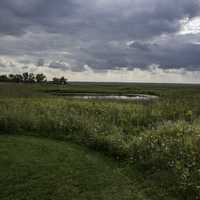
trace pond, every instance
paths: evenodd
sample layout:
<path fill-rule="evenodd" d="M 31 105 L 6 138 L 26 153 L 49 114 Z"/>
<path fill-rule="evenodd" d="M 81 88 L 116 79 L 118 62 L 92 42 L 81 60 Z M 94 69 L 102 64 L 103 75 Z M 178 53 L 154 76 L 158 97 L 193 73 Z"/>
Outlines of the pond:
<path fill-rule="evenodd" d="M 136 94 L 138 95 L 133 94 L 135 95 L 78 95 L 70 96 L 70 98 L 81 99 L 96 99 L 105 100 L 103 99 L 108 100 L 153 100 L 158 98 L 158 96 L 152 95 Z"/>

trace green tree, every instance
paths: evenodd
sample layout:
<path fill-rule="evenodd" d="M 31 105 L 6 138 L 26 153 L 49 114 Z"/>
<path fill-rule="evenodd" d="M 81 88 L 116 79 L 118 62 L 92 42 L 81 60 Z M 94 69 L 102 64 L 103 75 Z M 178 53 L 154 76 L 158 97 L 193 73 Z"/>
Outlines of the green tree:
<path fill-rule="evenodd" d="M 16 74 L 15 76 L 14 74 L 13 81 L 13 82 L 17 82 L 18 83 L 23 82 L 23 76 L 20 74 Z"/>
<path fill-rule="evenodd" d="M 42 74 L 37 74 L 35 78 L 37 83 L 42 83 L 47 81 L 46 76 L 45 75 L 41 73 Z"/>
<path fill-rule="evenodd" d="M 8 78 L 10 82 L 14 82 L 15 75 L 13 74 L 9 74 Z"/>
<path fill-rule="evenodd" d="M 67 79 L 65 77 L 61 77 L 60 80 L 60 84 L 64 85 L 67 84 Z"/>
<path fill-rule="evenodd" d="M 29 77 L 29 73 L 28 72 L 24 72 L 26 73 L 23 73 L 22 77 L 23 75 L 23 82 L 28 82 Z"/>
<path fill-rule="evenodd" d="M 35 75 L 33 73 L 29 73 L 28 76 L 28 82 L 30 83 L 34 83 L 35 81 Z"/>
<path fill-rule="evenodd" d="M 8 82 L 9 80 L 10 79 L 6 76 L 8 75 L 0 75 L 0 82 Z"/>
<path fill-rule="evenodd" d="M 58 78 L 54 77 L 53 79 L 53 83 L 56 84 L 64 85 L 67 84 L 67 79 L 64 77 Z"/>

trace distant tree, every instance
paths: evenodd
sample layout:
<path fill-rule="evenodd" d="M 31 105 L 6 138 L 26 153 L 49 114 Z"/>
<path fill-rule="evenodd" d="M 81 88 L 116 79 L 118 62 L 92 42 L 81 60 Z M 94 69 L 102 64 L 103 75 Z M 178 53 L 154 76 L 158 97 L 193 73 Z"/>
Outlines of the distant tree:
<path fill-rule="evenodd" d="M 13 74 L 9 74 L 8 78 L 10 82 L 14 82 L 15 75 Z"/>
<path fill-rule="evenodd" d="M 9 80 L 10 79 L 6 76 L 8 75 L 0 75 L 0 82 L 8 82 Z"/>
<path fill-rule="evenodd" d="M 42 83 L 47 81 L 46 76 L 43 74 L 37 74 L 35 78 L 37 83 Z"/>
<path fill-rule="evenodd" d="M 17 82 L 18 83 L 23 82 L 23 76 L 20 74 L 16 74 L 15 76 L 14 74 L 13 81 L 13 82 Z"/>
<path fill-rule="evenodd" d="M 43 73 L 39 74 L 35 74 L 26 72 L 22 74 L 14 74 L 4 75 L 0 75 L 0 82 L 7 82 L 24 83 L 33 83 L 37 82 L 38 83 L 42 83 L 47 82 L 47 78 L 46 77 Z M 63 85 L 67 84 L 67 80 L 64 76 L 60 78 L 53 78 L 52 82 L 55 84 Z"/>
<path fill-rule="evenodd" d="M 22 74 L 23 78 L 23 82 L 28 82 L 29 77 L 29 73 L 27 72 L 26 72 Z"/>
<path fill-rule="evenodd" d="M 53 79 L 53 83 L 56 84 L 64 85 L 67 84 L 67 79 L 64 77 L 58 78 L 54 77 Z"/>
<path fill-rule="evenodd" d="M 59 84 L 59 78 L 54 77 L 52 80 L 53 83 L 55 84 Z"/>
<path fill-rule="evenodd" d="M 28 82 L 30 83 L 34 83 L 35 81 L 35 75 L 33 73 L 29 73 L 28 76 Z"/>
<path fill-rule="evenodd" d="M 26 73 L 23 73 L 22 77 L 23 75 L 23 82 L 28 83 L 34 83 L 35 81 L 35 75 L 32 73 L 24 72 Z"/>
<path fill-rule="evenodd" d="M 67 79 L 65 77 L 61 77 L 60 80 L 60 84 L 64 85 L 67 84 Z"/>

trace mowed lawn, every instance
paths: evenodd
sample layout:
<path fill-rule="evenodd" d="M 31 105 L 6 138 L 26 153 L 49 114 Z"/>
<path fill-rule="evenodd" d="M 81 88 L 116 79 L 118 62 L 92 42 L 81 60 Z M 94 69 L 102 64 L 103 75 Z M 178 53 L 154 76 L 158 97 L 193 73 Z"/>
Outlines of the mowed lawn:
<path fill-rule="evenodd" d="M 23 136 L 16 136 L 0 135 L 0 200 L 57 200 L 78 200 L 89 199 L 93 200 L 100 199 L 114 199 L 118 200 L 122 199 L 126 200 L 131 199 L 146 199 L 140 191 L 139 193 L 136 184 L 124 174 L 122 169 L 113 161 L 109 160 L 101 155 L 88 150 L 82 147 L 72 144 L 45 139 Z"/>

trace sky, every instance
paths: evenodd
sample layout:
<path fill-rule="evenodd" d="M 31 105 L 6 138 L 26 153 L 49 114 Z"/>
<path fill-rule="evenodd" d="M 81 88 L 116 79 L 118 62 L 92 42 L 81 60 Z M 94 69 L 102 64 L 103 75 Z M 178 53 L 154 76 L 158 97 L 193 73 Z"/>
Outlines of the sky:
<path fill-rule="evenodd" d="M 0 0 L 0 74 L 31 72 L 36 73 L 45 73 L 49 79 L 55 76 L 65 76 L 72 81 L 150 82 L 200 83 L 200 0 L 91 0 Z"/>

